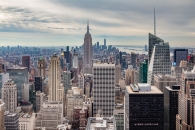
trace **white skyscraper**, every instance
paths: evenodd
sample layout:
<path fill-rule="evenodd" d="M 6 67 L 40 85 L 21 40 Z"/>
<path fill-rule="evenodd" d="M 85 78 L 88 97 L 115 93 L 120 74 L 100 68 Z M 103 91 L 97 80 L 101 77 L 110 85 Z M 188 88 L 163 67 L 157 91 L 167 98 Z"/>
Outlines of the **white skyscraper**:
<path fill-rule="evenodd" d="M 61 73 L 60 60 L 58 56 L 54 54 L 51 58 L 49 68 L 49 101 L 63 101 L 64 89 L 63 84 L 61 84 Z"/>
<path fill-rule="evenodd" d="M 9 80 L 4 84 L 4 85 L 2 89 L 2 100 L 4 101 L 6 109 L 6 111 L 14 112 L 14 111 L 17 106 L 17 88 L 15 83 L 13 82 L 15 81 Z"/>
<path fill-rule="evenodd" d="M 84 74 L 88 73 L 92 73 L 92 59 L 93 55 L 92 48 L 92 41 L 91 34 L 89 32 L 89 23 L 87 26 L 87 33 L 85 34 L 84 43 L 84 63 L 83 61 L 84 69 Z"/>
<path fill-rule="evenodd" d="M 113 115 L 113 113 L 115 102 L 115 65 L 113 64 L 93 64 L 93 73 L 94 77 L 93 84 L 93 95 L 94 99 L 93 108 L 93 115 L 96 114 L 97 114 L 98 110 L 102 110 L 103 114 L 103 116 L 108 117 Z"/>
<path fill-rule="evenodd" d="M 154 85 L 154 74 L 163 74 L 163 75 L 167 74 L 171 74 L 170 58 L 170 54 L 169 43 L 160 42 L 159 44 L 155 44 L 153 50 L 149 64 L 148 73 L 148 82 L 150 85 Z"/>

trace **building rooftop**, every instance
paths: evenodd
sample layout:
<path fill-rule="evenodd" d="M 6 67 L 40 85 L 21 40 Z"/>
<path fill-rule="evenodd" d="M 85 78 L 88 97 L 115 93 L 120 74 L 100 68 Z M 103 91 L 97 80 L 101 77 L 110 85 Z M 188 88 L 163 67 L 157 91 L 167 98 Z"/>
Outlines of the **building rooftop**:
<path fill-rule="evenodd" d="M 109 66 L 115 67 L 115 64 L 107 63 L 95 63 L 94 62 L 93 67 L 111 67 Z"/>
<path fill-rule="evenodd" d="M 126 89 L 129 94 L 162 94 L 162 93 L 158 88 L 154 86 L 151 86 L 148 84 L 141 83 L 143 84 L 138 83 L 138 85 L 134 84 L 130 84 L 130 86 L 126 86 Z"/>
<path fill-rule="evenodd" d="M 88 123 L 86 129 L 87 130 L 100 130 L 98 129 L 105 130 L 116 130 L 116 125 L 115 118 L 113 117 L 107 118 L 109 117 L 92 117 L 88 118 Z"/>

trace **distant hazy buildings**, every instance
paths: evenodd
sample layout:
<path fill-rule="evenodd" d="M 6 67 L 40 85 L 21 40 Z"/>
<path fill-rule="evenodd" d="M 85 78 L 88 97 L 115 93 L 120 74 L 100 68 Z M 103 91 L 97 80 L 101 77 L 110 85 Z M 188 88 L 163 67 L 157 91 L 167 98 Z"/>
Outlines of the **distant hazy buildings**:
<path fill-rule="evenodd" d="M 164 98 L 163 94 L 158 88 L 154 86 L 150 86 L 149 84 L 141 84 L 135 85 L 137 84 L 130 84 L 132 85 L 126 87 L 125 98 L 125 117 L 125 130 L 139 130 L 143 129 L 152 130 L 163 130 L 164 128 Z"/>
<path fill-rule="evenodd" d="M 93 96 L 94 100 L 93 107 L 93 115 L 97 114 L 98 110 L 102 110 L 103 112 L 103 116 L 108 117 L 112 116 L 113 114 L 114 107 L 115 103 L 115 65 L 113 64 L 93 64 L 93 73 L 94 77 L 93 86 Z"/>
<path fill-rule="evenodd" d="M 22 59 L 22 67 L 27 67 L 28 71 L 30 71 L 30 56 L 23 56 Z"/>
<path fill-rule="evenodd" d="M 187 61 L 188 59 L 188 49 L 175 49 L 174 52 L 174 66 L 179 66 L 181 61 L 183 60 Z"/>
<path fill-rule="evenodd" d="M 51 58 L 49 68 L 49 99 L 47 100 L 52 101 L 63 101 L 64 90 L 63 85 L 62 83 L 61 85 L 61 72 L 60 61 L 58 56 L 54 54 Z"/>
<path fill-rule="evenodd" d="M 84 67 L 84 73 L 92 73 L 92 59 L 93 55 L 92 48 L 92 41 L 91 34 L 89 32 L 89 23 L 87 26 L 87 33 L 85 34 L 84 43 L 84 63 L 83 61 Z"/>
<path fill-rule="evenodd" d="M 160 42 L 156 43 L 155 41 L 154 45 L 151 45 L 152 49 L 152 53 L 151 51 L 150 53 L 150 47 L 149 49 L 149 59 L 150 61 L 149 60 L 148 75 L 148 83 L 152 85 L 154 84 L 154 74 L 171 74 L 170 63 L 170 56 L 169 43 Z M 149 42 L 150 40 L 150 36 L 153 34 L 150 34 L 149 37 Z M 150 41 L 149 43 L 149 48 L 150 46 Z M 155 37 L 157 36 L 152 36 Z M 158 39 L 157 37 L 156 39 Z M 150 54 L 151 53 L 151 56 Z"/>

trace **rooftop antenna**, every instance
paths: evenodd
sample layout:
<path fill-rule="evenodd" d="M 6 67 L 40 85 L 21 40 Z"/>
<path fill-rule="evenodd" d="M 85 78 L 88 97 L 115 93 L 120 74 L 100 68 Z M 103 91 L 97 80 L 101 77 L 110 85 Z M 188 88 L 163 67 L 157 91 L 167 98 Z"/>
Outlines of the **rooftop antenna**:
<path fill-rule="evenodd" d="M 154 8 L 154 34 L 156 37 L 156 23 L 155 10 L 155 6 Z"/>

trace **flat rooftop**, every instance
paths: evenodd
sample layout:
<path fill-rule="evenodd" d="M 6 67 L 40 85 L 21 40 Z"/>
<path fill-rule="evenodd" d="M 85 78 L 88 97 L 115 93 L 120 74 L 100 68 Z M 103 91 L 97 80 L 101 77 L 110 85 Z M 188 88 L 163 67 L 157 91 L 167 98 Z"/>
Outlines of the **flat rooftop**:
<path fill-rule="evenodd" d="M 115 67 L 115 64 L 109 63 L 95 63 L 94 62 L 93 67 Z"/>
<path fill-rule="evenodd" d="M 129 94 L 164 94 L 160 91 L 162 90 L 160 90 L 156 87 L 155 86 L 151 86 L 151 91 L 138 91 L 140 90 L 136 91 L 132 91 L 134 90 L 130 87 L 132 86 L 126 86 L 126 89 Z"/>
<path fill-rule="evenodd" d="M 114 118 L 99 117 L 91 117 L 89 118 L 88 119 L 88 124 L 86 129 L 89 130 L 87 129 L 94 130 L 98 129 L 99 130 L 99 129 L 104 130 L 116 130 L 115 125 L 116 127 L 115 120 Z"/>

